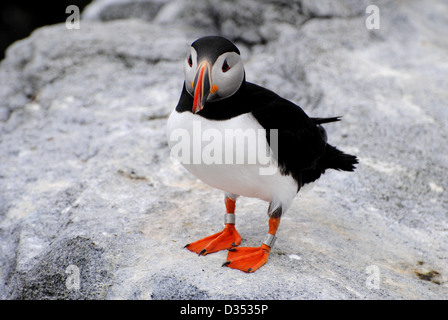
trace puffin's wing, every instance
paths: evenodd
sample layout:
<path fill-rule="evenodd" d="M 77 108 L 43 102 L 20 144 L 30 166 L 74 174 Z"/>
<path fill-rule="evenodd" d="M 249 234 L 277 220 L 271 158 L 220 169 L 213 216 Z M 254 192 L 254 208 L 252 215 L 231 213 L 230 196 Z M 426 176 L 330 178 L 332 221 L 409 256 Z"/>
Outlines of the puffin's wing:
<path fill-rule="evenodd" d="M 267 138 L 269 144 L 271 137 L 271 133 L 269 129 L 277 129 L 278 137 L 278 150 L 273 150 L 283 174 L 291 174 L 297 182 L 301 185 L 301 172 L 315 166 L 319 158 L 324 154 L 325 150 L 326 142 L 318 126 L 319 123 L 337 121 L 336 118 L 309 118 L 306 114 L 300 107 L 268 90 L 258 86 L 254 85 L 250 90 L 257 94 L 257 101 L 258 105 L 252 112 L 254 116 L 260 124 L 266 131 Z"/>

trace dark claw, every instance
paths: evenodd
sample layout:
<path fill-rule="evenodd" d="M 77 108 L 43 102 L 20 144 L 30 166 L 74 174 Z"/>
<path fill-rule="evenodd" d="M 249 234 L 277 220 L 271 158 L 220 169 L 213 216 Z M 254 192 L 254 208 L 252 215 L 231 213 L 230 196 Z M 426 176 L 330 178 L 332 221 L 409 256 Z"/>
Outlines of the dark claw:
<path fill-rule="evenodd" d="M 202 256 L 200 255 L 205 255 L 206 251 L 206 249 L 204 249 L 197 255 Z"/>
<path fill-rule="evenodd" d="M 237 251 L 237 249 L 235 248 L 230 248 L 226 250 L 233 252 Z"/>
<path fill-rule="evenodd" d="M 183 247 L 186 248 L 191 244 L 187 244 Z"/>
<path fill-rule="evenodd" d="M 237 242 L 234 242 L 230 245 L 234 247 L 237 246 L 236 243 Z"/>
<path fill-rule="evenodd" d="M 227 262 L 223 263 L 222 267 L 226 266 L 232 262 L 230 261 L 225 261 Z"/>
<path fill-rule="evenodd" d="M 252 268 L 250 268 L 246 271 L 249 273 L 252 271 Z"/>

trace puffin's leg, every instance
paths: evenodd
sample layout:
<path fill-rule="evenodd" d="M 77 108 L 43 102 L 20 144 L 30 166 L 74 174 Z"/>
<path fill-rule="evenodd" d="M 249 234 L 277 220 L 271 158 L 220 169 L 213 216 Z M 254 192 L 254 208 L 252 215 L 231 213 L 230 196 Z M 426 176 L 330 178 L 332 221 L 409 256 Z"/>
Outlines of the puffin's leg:
<path fill-rule="evenodd" d="M 238 233 L 235 227 L 235 207 L 236 197 L 226 194 L 225 199 L 226 210 L 225 221 L 225 225 L 224 230 L 220 232 L 204 238 L 195 242 L 186 245 L 185 247 L 190 250 L 200 255 L 204 255 L 222 250 L 231 248 L 237 246 L 241 243 L 241 237 Z"/>
<path fill-rule="evenodd" d="M 238 269 L 245 272 L 254 272 L 266 263 L 272 246 L 273 246 L 276 238 L 275 235 L 277 230 L 280 223 L 280 217 L 270 217 L 269 222 L 269 226 L 268 235 L 266 239 L 260 247 L 251 247 L 231 248 L 228 253 L 227 260 L 223 265 L 231 268 Z"/>

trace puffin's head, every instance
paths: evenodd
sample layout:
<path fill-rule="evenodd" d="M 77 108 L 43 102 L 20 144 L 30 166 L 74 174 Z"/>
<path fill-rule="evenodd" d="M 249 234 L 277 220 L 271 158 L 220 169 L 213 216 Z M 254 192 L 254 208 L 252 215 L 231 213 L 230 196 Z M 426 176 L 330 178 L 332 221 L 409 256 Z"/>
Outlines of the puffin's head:
<path fill-rule="evenodd" d="M 188 53 L 184 63 L 185 79 L 185 86 L 187 91 L 194 99 L 192 109 L 193 113 L 196 113 L 203 109 L 206 102 L 211 102 L 220 100 L 232 96 L 240 87 L 244 79 L 244 69 L 238 48 L 230 41 L 222 37 L 216 36 L 206 36 L 193 42 Z"/>

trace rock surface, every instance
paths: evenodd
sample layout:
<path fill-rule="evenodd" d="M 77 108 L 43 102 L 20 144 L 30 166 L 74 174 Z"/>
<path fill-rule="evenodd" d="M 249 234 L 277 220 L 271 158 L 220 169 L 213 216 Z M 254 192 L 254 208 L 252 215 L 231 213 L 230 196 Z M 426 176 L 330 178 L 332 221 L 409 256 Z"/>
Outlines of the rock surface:
<path fill-rule="evenodd" d="M 116 1 L 95 1 L 85 10 L 80 30 L 67 30 L 64 23 L 38 29 L 28 38 L 11 45 L 0 68 L 0 299 L 448 299 L 448 185 L 446 174 L 448 167 L 448 104 L 448 40 L 446 36 L 448 5 L 438 1 L 373 1 L 380 8 L 380 30 L 365 28 L 367 1 L 272 1 L 261 6 L 258 1 Z M 222 229 L 223 194 L 196 180 L 169 157 L 164 125 L 180 94 L 183 79 L 182 60 L 191 41 L 206 33 L 220 33 L 234 40 L 242 51 L 248 80 L 266 86 L 300 105 L 309 115 L 318 117 L 343 115 L 343 122 L 326 125 L 330 142 L 360 157 L 359 169 L 353 174 L 334 172 L 324 175 L 310 192 L 300 194 L 280 225 L 279 236 L 267 265 L 252 274 L 221 267 L 226 251 L 200 257 L 183 249 L 183 245 Z M 267 231 L 267 204 L 255 199 L 242 199 L 237 202 L 237 226 L 245 245 L 258 246 Z"/>

